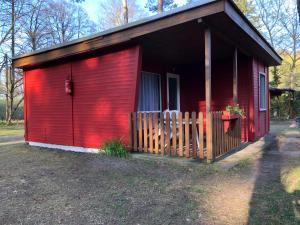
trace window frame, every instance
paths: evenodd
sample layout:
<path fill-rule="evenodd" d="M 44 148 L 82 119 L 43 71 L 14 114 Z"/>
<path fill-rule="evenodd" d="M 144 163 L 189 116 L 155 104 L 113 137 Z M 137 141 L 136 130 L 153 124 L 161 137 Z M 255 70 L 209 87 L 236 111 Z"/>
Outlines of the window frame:
<path fill-rule="evenodd" d="M 140 75 L 141 77 L 143 72 L 146 73 L 154 75 L 159 77 L 159 99 L 160 103 L 159 106 L 160 110 L 156 111 L 157 110 L 147 111 L 143 111 L 137 110 L 137 112 L 142 113 L 160 112 L 162 112 L 162 97 L 161 82 L 161 74 L 147 71 L 141 70 Z M 139 99 L 140 95 L 138 97 L 138 102 L 139 104 Z M 140 87 L 140 82 L 139 84 L 139 89 Z M 139 110 L 139 105 L 137 107 Z"/>
<path fill-rule="evenodd" d="M 259 73 L 259 109 L 261 112 L 266 111 L 267 111 L 267 86 L 266 73 L 260 72 Z M 262 95 L 261 90 L 261 78 L 263 75 L 265 83 L 264 87 L 265 93 L 264 99 L 265 97 L 265 103 L 264 107 L 261 107 L 261 102 L 262 104 L 261 99 Z"/>

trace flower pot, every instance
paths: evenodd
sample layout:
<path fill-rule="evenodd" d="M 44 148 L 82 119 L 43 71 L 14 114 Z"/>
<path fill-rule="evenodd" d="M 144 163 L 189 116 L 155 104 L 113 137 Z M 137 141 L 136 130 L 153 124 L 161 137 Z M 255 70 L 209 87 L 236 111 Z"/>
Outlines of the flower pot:
<path fill-rule="evenodd" d="M 223 111 L 222 115 L 222 119 L 224 124 L 224 132 L 227 133 L 229 129 L 235 122 L 240 116 L 239 114 L 235 113 L 231 113 L 227 111 Z"/>
<path fill-rule="evenodd" d="M 235 113 L 231 113 L 227 111 L 223 111 L 222 116 L 222 120 L 225 121 L 235 120 L 239 118 L 240 116 L 239 114 Z"/>

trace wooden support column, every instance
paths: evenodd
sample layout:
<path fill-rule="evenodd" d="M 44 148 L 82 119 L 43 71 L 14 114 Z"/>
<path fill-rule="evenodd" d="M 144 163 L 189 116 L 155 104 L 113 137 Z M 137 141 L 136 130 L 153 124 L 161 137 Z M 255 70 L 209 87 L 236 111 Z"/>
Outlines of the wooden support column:
<path fill-rule="evenodd" d="M 212 130 L 213 123 L 212 125 L 211 108 L 211 61 L 212 63 L 211 56 L 211 32 L 209 28 L 206 28 L 205 31 L 205 90 L 206 110 L 206 126 L 207 146 L 207 162 L 210 163 L 214 161 L 214 154 L 213 145 L 212 134 L 213 128 Z"/>
<path fill-rule="evenodd" d="M 238 63 L 237 59 L 238 61 L 238 51 L 236 47 L 235 48 L 233 58 L 233 102 L 234 104 L 238 104 L 238 64 L 236 63 Z"/>
<path fill-rule="evenodd" d="M 205 31 L 205 91 L 206 109 L 206 113 L 209 113 L 211 110 L 211 32 L 209 28 L 206 28 Z"/>

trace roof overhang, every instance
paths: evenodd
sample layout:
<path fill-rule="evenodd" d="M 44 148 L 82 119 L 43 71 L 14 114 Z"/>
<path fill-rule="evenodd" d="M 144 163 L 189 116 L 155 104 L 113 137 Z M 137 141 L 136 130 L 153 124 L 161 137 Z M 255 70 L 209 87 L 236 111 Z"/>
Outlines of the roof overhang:
<path fill-rule="evenodd" d="M 211 19 L 220 14 L 228 16 L 228 26 L 235 26 L 243 35 L 246 41 L 251 41 L 256 44 L 257 49 L 259 49 L 258 54 L 267 65 L 279 65 L 282 59 L 262 36 L 239 10 L 231 0 L 204 0 L 194 4 L 188 5 L 138 21 L 102 32 L 67 43 L 36 51 L 18 56 L 13 59 L 16 68 L 23 68 L 40 65 L 49 62 L 83 54 L 93 51 L 98 50 L 139 39 L 148 34 L 178 25 L 203 18 L 205 22 L 205 18 L 209 18 Z M 214 29 L 219 30 L 218 25 L 216 24 Z M 247 51 L 247 46 L 245 46 L 243 51 Z M 225 32 L 221 31 L 226 35 L 226 29 Z M 243 42 L 238 45 L 242 46 Z"/>

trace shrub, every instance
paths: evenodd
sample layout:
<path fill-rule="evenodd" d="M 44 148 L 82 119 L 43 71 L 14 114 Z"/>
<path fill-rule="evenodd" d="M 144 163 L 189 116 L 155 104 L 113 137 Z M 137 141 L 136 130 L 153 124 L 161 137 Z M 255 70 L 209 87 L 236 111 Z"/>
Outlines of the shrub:
<path fill-rule="evenodd" d="M 111 140 L 104 142 L 101 149 L 102 149 L 106 155 L 111 156 L 123 158 L 127 158 L 129 155 L 128 150 L 127 152 L 125 145 L 120 141 L 122 140 Z"/>

